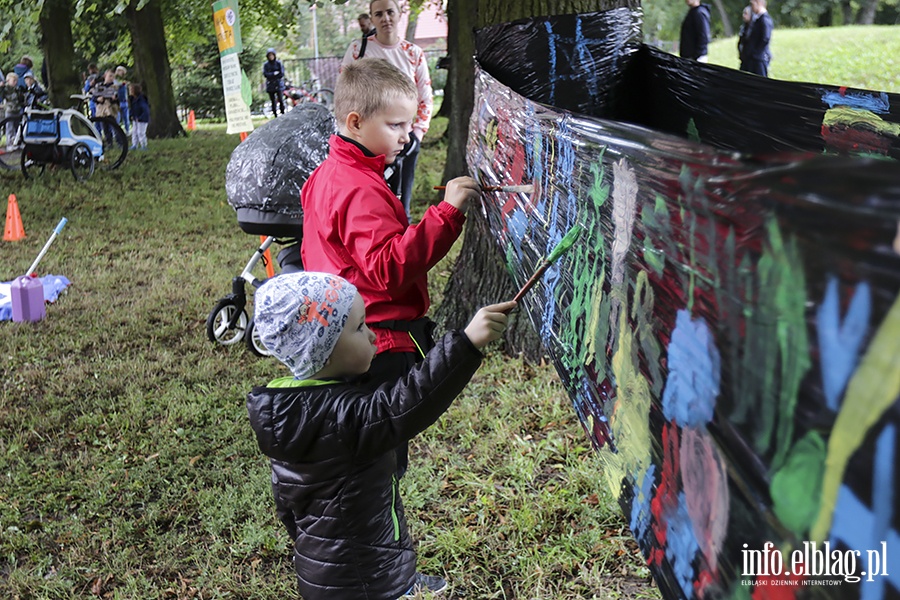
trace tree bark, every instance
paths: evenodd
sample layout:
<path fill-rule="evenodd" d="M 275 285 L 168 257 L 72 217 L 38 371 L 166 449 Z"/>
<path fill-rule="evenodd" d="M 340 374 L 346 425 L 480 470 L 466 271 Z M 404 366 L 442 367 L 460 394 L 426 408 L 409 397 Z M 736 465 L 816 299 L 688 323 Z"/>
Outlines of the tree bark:
<path fill-rule="evenodd" d="M 879 0 L 864 0 L 861 4 L 861 6 L 857 15 L 857 23 L 863 25 L 870 25 L 874 24 L 876 14 L 878 8 Z"/>
<path fill-rule="evenodd" d="M 48 89 L 51 105 L 58 107 L 67 107 L 74 104 L 69 95 L 81 93 L 81 81 L 74 62 L 74 46 L 71 26 L 73 9 L 70 0 L 45 0 L 39 17 L 42 36 L 42 48 L 47 66 Z"/>
<path fill-rule="evenodd" d="M 843 25 L 851 25 L 854 21 L 853 16 L 854 18 L 853 8 L 850 0 L 840 0 L 840 3 L 842 11 L 842 21 Z"/>
<path fill-rule="evenodd" d="M 141 83 L 150 103 L 151 115 L 147 136 L 153 138 L 168 138 L 180 136 L 185 134 L 177 115 L 161 9 L 160 0 L 151 0 L 140 10 L 136 10 L 138 0 L 132 0 L 127 7 L 125 13 L 131 34 L 135 69 L 133 80 Z"/>
<path fill-rule="evenodd" d="M 450 57 L 447 91 L 450 95 L 450 113 L 448 127 L 448 153 L 444 174 L 444 181 L 468 172 L 465 155 L 470 118 L 474 103 L 474 28 L 530 17 L 594 12 L 612 8 L 637 5 L 629 0 L 448 0 L 448 53 Z M 474 206 L 469 213 L 462 247 L 435 318 L 442 328 L 462 326 L 480 306 L 512 298 L 516 291 L 506 270 L 505 263 L 480 211 Z M 504 352 L 519 356 L 536 363 L 544 354 L 539 338 L 525 314 L 516 311 L 503 337 Z"/>
<path fill-rule="evenodd" d="M 726 37 L 732 37 L 734 34 L 734 30 L 731 24 L 731 18 L 722 1 L 723 0 L 712 0 L 720 14 L 720 16 L 723 26 L 723 32 Z"/>

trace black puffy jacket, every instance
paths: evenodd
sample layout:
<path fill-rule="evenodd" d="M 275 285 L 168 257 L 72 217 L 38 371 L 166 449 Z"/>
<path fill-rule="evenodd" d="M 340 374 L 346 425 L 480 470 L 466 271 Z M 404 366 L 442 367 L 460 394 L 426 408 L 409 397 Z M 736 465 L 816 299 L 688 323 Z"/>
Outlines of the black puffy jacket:
<path fill-rule="evenodd" d="M 463 389 L 480 364 L 482 356 L 463 333 L 454 331 L 444 336 L 422 361 L 397 383 L 383 385 L 373 392 L 349 383 L 337 382 L 321 385 L 285 388 L 255 387 L 247 397 L 248 414 L 260 448 L 271 459 L 273 487 L 280 516 L 294 540 L 294 558 L 299 590 L 304 600 L 396 599 L 411 588 L 416 570 L 416 554 L 411 541 L 397 487 L 395 449 L 435 422 Z"/>

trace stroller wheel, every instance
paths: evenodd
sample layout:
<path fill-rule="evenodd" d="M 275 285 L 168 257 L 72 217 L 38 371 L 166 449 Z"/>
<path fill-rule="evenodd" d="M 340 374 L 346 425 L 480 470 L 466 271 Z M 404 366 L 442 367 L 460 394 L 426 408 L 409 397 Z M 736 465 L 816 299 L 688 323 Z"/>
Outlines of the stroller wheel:
<path fill-rule="evenodd" d="M 239 308 L 236 302 L 231 298 L 223 298 L 218 302 L 213 310 L 209 315 L 207 321 L 207 334 L 210 341 L 219 343 L 223 345 L 230 345 L 240 342 L 244 337 L 248 321 L 247 315 L 243 308 Z"/>
<path fill-rule="evenodd" d="M 46 163 L 36 163 L 29 152 L 22 151 L 20 160 L 21 170 L 25 179 L 30 179 L 33 177 L 39 177 L 44 174 L 46 167 Z"/>
<path fill-rule="evenodd" d="M 270 356 L 271 354 L 266 347 L 262 344 L 255 326 L 255 322 L 253 318 L 251 318 L 248 324 L 244 339 L 247 347 L 251 353 L 261 357 Z"/>
<path fill-rule="evenodd" d="M 79 142 L 72 148 L 70 156 L 70 167 L 74 177 L 79 181 L 84 181 L 90 178 L 94 171 L 94 158 L 89 147 L 83 142 Z"/>

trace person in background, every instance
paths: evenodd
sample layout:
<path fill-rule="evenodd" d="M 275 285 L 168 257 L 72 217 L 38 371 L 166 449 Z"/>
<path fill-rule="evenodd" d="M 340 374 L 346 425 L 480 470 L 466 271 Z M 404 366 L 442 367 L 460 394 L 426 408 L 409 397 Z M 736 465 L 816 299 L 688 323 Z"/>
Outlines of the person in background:
<path fill-rule="evenodd" d="M 33 62 L 29 55 L 25 55 L 21 58 L 20 62 L 13 67 L 13 71 L 18 77 L 18 87 L 25 89 L 25 84 L 24 77 L 25 73 L 33 69 Z"/>
<path fill-rule="evenodd" d="M 284 71 L 282 63 L 277 59 L 275 48 L 268 48 L 266 56 L 267 59 L 263 66 L 263 72 L 266 82 L 266 90 L 271 100 L 273 117 L 277 117 L 276 102 L 283 116 L 285 112 L 283 96 L 284 84 Z"/>
<path fill-rule="evenodd" d="M 127 72 L 125 67 L 120 65 L 116 67 L 115 71 L 119 106 L 118 122 L 126 134 L 129 134 L 131 123 L 129 107 L 129 82 L 125 79 Z"/>
<path fill-rule="evenodd" d="M 740 65 L 740 70 L 746 70 L 745 65 L 744 51 L 752 24 L 753 16 L 752 7 L 748 5 L 744 7 L 742 14 L 742 23 L 739 30 L 737 43 Z"/>
<path fill-rule="evenodd" d="M 706 63 L 708 59 L 708 47 L 710 40 L 710 8 L 708 4 L 703 4 L 698 0 L 685 0 L 689 10 L 682 22 L 681 28 L 679 52 L 681 57 Z"/>
<path fill-rule="evenodd" d="M 254 387 L 247 397 L 247 411 L 260 450 L 270 458 L 272 488 L 279 516 L 293 543 L 293 563 L 300 595 L 307 600 L 399 599 L 414 594 L 439 594 L 449 586 L 442 577 L 417 573 L 417 554 L 409 530 L 397 481 L 395 447 L 404 444 L 438 420 L 465 387 L 483 360 L 481 349 L 501 336 L 515 301 L 480 308 L 466 328 L 448 332 L 410 373 L 393 379 L 374 390 L 357 382 L 368 369 L 375 353 L 375 334 L 367 327 L 365 303 L 355 286 L 341 277 L 319 271 L 280 274 L 264 283 L 255 294 L 254 323 L 262 344 L 291 371 L 289 376 L 281 376 L 263 387 Z"/>
<path fill-rule="evenodd" d="M 2 105 L 4 118 L 12 117 L 20 115 L 24 106 L 25 95 L 23 87 L 19 87 L 19 78 L 14 71 L 6 74 L 5 83 L 0 90 L 0 105 Z M 12 140 L 16 134 L 17 123 L 9 121 L 6 125 L 6 137 L 7 149 L 10 149 Z"/>
<path fill-rule="evenodd" d="M 377 31 L 372 22 L 370 15 L 367 13 L 361 13 L 358 18 L 358 22 L 362 35 L 362 39 L 368 38 L 375 35 Z"/>
<path fill-rule="evenodd" d="M 129 86 L 130 113 L 133 124 L 132 142 L 131 149 L 135 149 L 146 150 L 148 145 L 147 138 L 147 130 L 150 120 L 150 106 L 148 98 L 144 95 L 141 84 L 134 83 Z"/>
<path fill-rule="evenodd" d="M 32 71 L 27 71 L 24 76 L 26 86 L 24 107 L 28 109 L 36 109 L 45 108 L 43 103 L 47 94 L 37 81 Z"/>
<path fill-rule="evenodd" d="M 764 77 L 768 77 L 768 67 L 771 60 L 771 53 L 769 47 L 774 26 L 773 20 L 767 11 L 767 0 L 749 0 L 754 15 L 749 35 L 744 45 L 745 59 L 742 63 L 741 70 L 756 74 Z"/>
<path fill-rule="evenodd" d="M 371 0 L 370 13 L 376 28 L 376 35 L 372 37 L 354 40 L 348 48 L 342 61 L 342 70 L 347 64 L 364 57 L 384 58 L 409 77 L 416 87 L 418 96 L 417 109 L 410 138 L 403 152 L 386 170 L 386 177 L 391 188 L 400 199 L 409 219 L 416 165 L 422 140 L 429 129 L 433 107 L 433 95 L 431 79 L 424 53 L 421 48 L 401 37 L 398 27 L 401 11 L 396 0 Z"/>
<path fill-rule="evenodd" d="M 98 66 L 94 63 L 89 63 L 87 76 L 85 78 L 83 86 L 83 93 L 89 95 L 89 107 L 90 115 L 92 118 L 96 116 L 96 103 L 91 92 L 91 91 L 99 76 L 99 71 Z"/>

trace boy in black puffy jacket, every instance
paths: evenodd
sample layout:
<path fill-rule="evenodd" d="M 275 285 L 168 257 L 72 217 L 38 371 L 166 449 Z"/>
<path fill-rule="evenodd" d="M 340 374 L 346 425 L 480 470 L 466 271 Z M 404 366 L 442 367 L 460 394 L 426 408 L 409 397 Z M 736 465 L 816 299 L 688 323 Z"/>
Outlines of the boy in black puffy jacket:
<path fill-rule="evenodd" d="M 416 555 L 409 533 L 397 486 L 395 449 L 435 422 L 466 385 L 482 361 L 480 349 L 503 334 L 513 301 L 481 308 L 464 331 L 450 331 L 421 362 L 400 380 L 384 384 L 374 391 L 353 382 L 367 371 L 375 352 L 375 334 L 366 326 L 364 302 L 354 286 L 340 277 L 324 273 L 302 272 L 273 277 L 256 292 L 254 322 L 263 345 L 290 368 L 292 376 L 276 379 L 267 386 L 254 388 L 246 399 L 250 418 L 260 449 L 271 459 L 273 488 L 277 512 L 294 542 L 294 564 L 303 600 L 393 600 L 421 591 L 439 592 L 448 586 L 443 579 L 416 573 Z"/>

